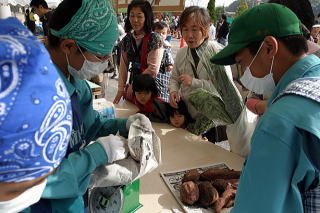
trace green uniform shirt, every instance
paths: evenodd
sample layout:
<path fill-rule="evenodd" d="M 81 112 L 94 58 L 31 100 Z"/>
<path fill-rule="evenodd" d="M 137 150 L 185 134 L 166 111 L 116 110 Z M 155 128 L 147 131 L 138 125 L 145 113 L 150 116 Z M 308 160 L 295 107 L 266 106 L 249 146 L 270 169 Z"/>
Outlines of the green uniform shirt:
<path fill-rule="evenodd" d="M 304 213 L 301 194 L 310 189 L 319 185 L 319 171 L 314 166 L 310 160 L 310 156 L 305 152 L 303 147 L 306 143 L 310 143 L 312 139 L 319 144 L 320 136 L 320 103 L 301 96 L 293 95 L 286 95 L 271 105 L 272 102 L 286 87 L 291 82 L 299 78 L 320 76 L 320 59 L 314 55 L 310 55 L 301 59 L 290 68 L 281 79 L 269 100 L 268 105 L 268 109 L 261 118 L 258 123 L 251 140 L 251 150 L 242 172 L 239 188 L 237 193 L 235 206 L 231 213 L 281 213 L 285 212 L 296 213 Z"/>

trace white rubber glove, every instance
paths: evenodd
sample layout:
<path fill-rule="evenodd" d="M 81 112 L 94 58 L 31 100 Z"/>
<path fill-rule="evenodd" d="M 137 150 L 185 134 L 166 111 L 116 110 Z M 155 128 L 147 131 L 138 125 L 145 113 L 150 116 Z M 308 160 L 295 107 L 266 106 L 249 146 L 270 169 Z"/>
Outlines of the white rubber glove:
<path fill-rule="evenodd" d="M 129 131 L 131 124 L 136 120 L 140 120 L 142 126 L 149 129 L 152 129 L 152 125 L 149 119 L 149 118 L 144 115 L 140 113 L 136 113 L 136 114 L 129 116 L 127 121 L 126 123 L 126 127 L 127 131 Z"/>
<path fill-rule="evenodd" d="M 128 150 L 126 140 L 125 138 L 117 136 L 111 134 L 111 135 L 105 137 L 101 137 L 97 139 L 97 142 L 101 144 L 103 147 L 108 157 L 108 163 L 112 163 L 115 161 L 121 160 L 125 158 L 128 152 Z"/>

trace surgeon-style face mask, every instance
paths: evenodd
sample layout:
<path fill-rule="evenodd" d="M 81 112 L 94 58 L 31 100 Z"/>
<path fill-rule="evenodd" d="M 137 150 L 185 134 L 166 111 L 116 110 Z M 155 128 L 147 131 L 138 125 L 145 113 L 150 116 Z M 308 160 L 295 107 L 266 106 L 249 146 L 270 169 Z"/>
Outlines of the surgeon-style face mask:
<path fill-rule="evenodd" d="M 243 75 L 240 79 L 241 83 L 248 89 L 253 92 L 257 94 L 266 94 L 271 95 L 275 87 L 275 82 L 274 82 L 272 70 L 273 66 L 274 56 L 272 59 L 270 70 L 269 74 L 268 74 L 262 78 L 257 78 L 253 76 L 251 72 L 250 67 L 254 61 L 258 54 L 263 44 L 263 41 L 256 54 L 248 67 L 247 66 Z"/>
<path fill-rule="evenodd" d="M 70 74 L 74 77 L 81 79 L 86 79 L 88 80 L 98 75 L 104 71 L 107 67 L 108 63 L 108 60 L 96 62 L 92 62 L 86 59 L 86 58 L 82 52 L 78 45 L 77 45 L 81 53 L 85 60 L 80 70 L 77 70 L 70 65 L 69 62 L 67 54 L 66 57 L 68 65 L 68 70 Z"/>
<path fill-rule="evenodd" d="M 18 196 L 10 200 L 6 201 L 0 201 L 0 212 L 13 213 L 19 212 L 25 209 L 33 204 L 38 202 L 40 199 L 46 185 L 47 180 L 45 179 L 43 182 L 33 187 L 28 189 L 24 192 Z"/>

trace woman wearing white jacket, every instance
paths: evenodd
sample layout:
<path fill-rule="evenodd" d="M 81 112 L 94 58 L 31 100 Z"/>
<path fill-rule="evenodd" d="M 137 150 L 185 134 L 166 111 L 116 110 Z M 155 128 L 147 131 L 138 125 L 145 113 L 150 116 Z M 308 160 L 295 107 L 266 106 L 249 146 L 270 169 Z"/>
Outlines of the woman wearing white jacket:
<path fill-rule="evenodd" d="M 191 116 L 196 121 L 188 126 L 188 130 L 196 134 L 201 134 L 213 142 L 217 142 L 222 140 L 226 140 L 225 127 L 211 128 L 232 123 L 235 121 L 243 106 L 240 95 L 233 83 L 231 71 L 230 67 L 216 66 L 209 62 L 210 57 L 222 49 L 222 46 L 215 41 L 208 41 L 208 34 L 210 23 L 210 17 L 208 13 L 205 9 L 196 6 L 192 6 L 185 9 L 180 18 L 180 27 L 182 35 L 188 46 L 179 50 L 175 59 L 175 63 L 170 81 L 170 105 L 177 108 L 177 103 L 180 99 L 184 100 Z M 208 116 L 199 109 L 211 104 L 206 101 L 201 103 L 193 103 L 190 99 L 190 94 L 199 89 L 203 89 L 202 92 L 207 92 L 214 96 L 221 106 L 229 104 L 227 107 L 222 107 L 223 114 L 220 109 L 214 112 L 220 115 L 214 115 L 214 117 L 223 117 L 223 122 L 219 119 L 208 119 Z M 223 96 L 229 96 L 229 91 L 236 104 L 230 104 L 230 101 L 226 103 Z M 228 107 L 234 108 L 228 114 Z"/>

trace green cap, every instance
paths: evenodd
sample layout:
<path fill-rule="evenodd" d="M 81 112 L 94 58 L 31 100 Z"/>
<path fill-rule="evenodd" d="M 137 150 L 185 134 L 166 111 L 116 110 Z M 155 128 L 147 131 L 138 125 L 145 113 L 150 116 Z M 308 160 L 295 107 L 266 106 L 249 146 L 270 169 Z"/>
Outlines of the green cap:
<path fill-rule="evenodd" d="M 235 64 L 235 54 L 239 51 L 244 48 L 251 43 L 254 42 L 263 40 L 265 36 L 283 37 L 291 35 L 302 35 L 301 27 L 300 26 L 300 22 L 295 13 L 288 8 L 282 5 L 270 3 L 265 3 L 247 10 L 235 19 L 231 26 L 228 41 L 228 45 L 222 50 L 211 58 L 211 62 L 217 64 L 224 65 Z"/>

